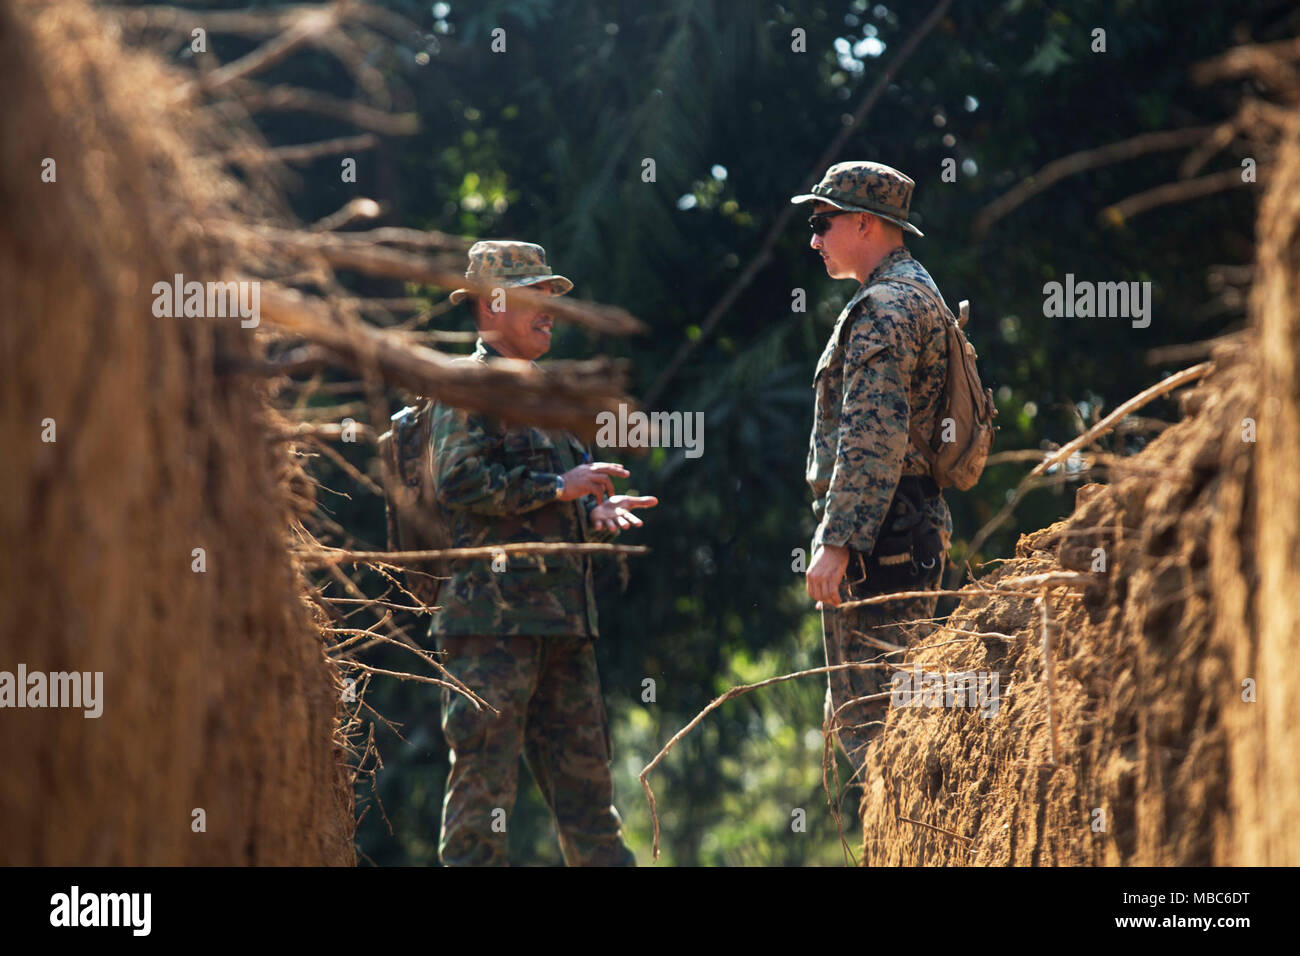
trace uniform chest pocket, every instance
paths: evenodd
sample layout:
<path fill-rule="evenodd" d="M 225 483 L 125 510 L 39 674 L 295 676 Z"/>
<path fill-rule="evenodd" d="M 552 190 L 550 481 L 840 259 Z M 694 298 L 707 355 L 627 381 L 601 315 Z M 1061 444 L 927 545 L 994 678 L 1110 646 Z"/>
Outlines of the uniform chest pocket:
<path fill-rule="evenodd" d="M 824 350 L 815 368 L 812 383 L 816 387 L 819 378 L 822 374 L 831 364 L 835 354 L 837 342 L 833 337 Z"/>
<path fill-rule="evenodd" d="M 820 377 L 830 368 L 838 363 L 838 370 L 841 377 L 848 372 L 844 366 L 844 355 L 835 356 L 836 349 L 828 346 L 818 364 L 814 374 L 813 385 L 817 385 Z M 875 358 L 886 351 L 886 346 L 881 343 L 874 343 L 855 352 L 853 360 L 853 371 L 857 372 L 870 365 Z"/>
<path fill-rule="evenodd" d="M 839 358 L 842 362 L 842 345 L 841 340 L 845 333 L 844 327 L 851 313 L 851 309 L 847 308 L 838 316 L 831 334 L 814 370 L 813 382 L 815 386 L 820 375 Z"/>
<path fill-rule="evenodd" d="M 507 469 L 523 465 L 534 471 L 551 471 L 555 462 L 556 450 L 553 442 L 542 432 L 536 429 L 517 429 L 506 433 L 502 442 L 502 451 Z"/>

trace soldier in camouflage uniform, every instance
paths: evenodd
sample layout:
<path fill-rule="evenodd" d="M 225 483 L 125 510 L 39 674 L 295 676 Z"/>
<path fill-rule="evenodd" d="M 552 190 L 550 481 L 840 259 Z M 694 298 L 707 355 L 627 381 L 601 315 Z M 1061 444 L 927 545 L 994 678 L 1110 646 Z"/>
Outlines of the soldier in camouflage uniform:
<path fill-rule="evenodd" d="M 869 162 L 847 162 L 832 166 L 811 193 L 793 197 L 791 202 L 814 202 L 811 247 L 821 255 L 831 278 L 855 278 L 861 285 L 840 314 L 814 374 L 815 410 L 806 471 L 818 523 L 806 576 L 807 591 L 822 610 L 826 664 L 891 660 L 876 641 L 902 646 L 926 632 L 927 625 L 906 626 L 902 623 L 934 617 L 937 598 L 909 599 L 839 611 L 839 604 L 883 591 L 856 573 L 847 576 L 851 552 L 872 553 L 901 480 L 923 501 L 922 514 L 938 530 L 945 556 L 952 533 L 952 519 L 923 455 L 909 440 L 909 424 L 918 424 L 921 434 L 931 435 L 942 400 L 947 371 L 944 319 L 934 281 L 903 245 L 902 232 L 923 235 L 908 219 L 913 180 L 891 167 Z M 890 668 L 843 670 L 829 673 L 825 716 L 851 763 L 858 784 L 867 744 L 882 728 L 889 698 L 857 703 L 851 701 L 889 692 Z M 907 590 L 935 589 L 945 562 L 939 559 L 936 568 Z M 934 297 L 892 279 L 905 277 L 934 290 Z"/>
<path fill-rule="evenodd" d="M 523 755 L 554 817 L 567 865 L 636 865 L 621 836 L 621 820 L 613 804 L 610 740 L 594 654 L 598 628 L 589 556 L 505 557 L 454 561 L 430 630 L 450 670 L 501 712 L 478 711 L 466 697 L 442 690 L 442 727 L 451 752 L 439 850 L 444 865 L 506 865 L 508 843 L 504 825 L 516 798 L 519 756 Z M 630 509 L 654 506 L 656 498 L 613 495 L 612 477 L 629 474 L 620 465 L 592 461 L 583 445 L 569 433 L 505 426 L 499 421 L 439 403 L 432 414 L 431 441 L 436 494 L 455 548 L 521 542 L 580 542 L 642 524 Z M 549 350 L 553 319 L 535 306 L 511 303 L 507 294 L 504 305 L 475 296 L 479 337 L 474 354 L 458 361 L 486 362 L 493 356 L 533 361 Z M 466 276 L 499 289 L 528 285 L 555 295 L 570 291 L 572 282 L 551 272 L 542 247 L 531 243 L 495 241 L 474 244 Z M 458 288 L 450 298 L 457 303 L 474 292 Z"/>

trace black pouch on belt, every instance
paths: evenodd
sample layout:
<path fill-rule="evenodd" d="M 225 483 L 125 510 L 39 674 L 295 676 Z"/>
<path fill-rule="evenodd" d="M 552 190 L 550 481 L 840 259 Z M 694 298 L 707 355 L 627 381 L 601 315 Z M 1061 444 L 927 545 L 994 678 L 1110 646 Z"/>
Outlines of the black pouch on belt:
<path fill-rule="evenodd" d="M 872 552 L 867 554 L 852 549 L 848 571 L 848 582 L 854 594 L 861 595 L 923 589 L 939 577 L 942 570 L 942 540 L 940 531 L 925 515 L 923 508 L 927 491 L 939 492 L 931 480 L 904 475 L 896 491 Z"/>

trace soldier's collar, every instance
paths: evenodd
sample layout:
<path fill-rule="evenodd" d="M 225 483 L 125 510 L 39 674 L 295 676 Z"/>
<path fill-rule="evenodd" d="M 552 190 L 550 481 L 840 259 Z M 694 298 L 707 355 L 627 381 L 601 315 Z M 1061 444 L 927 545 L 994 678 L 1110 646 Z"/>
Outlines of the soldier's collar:
<path fill-rule="evenodd" d="M 878 281 L 885 273 L 890 271 L 897 265 L 912 258 L 906 247 L 900 246 L 891 251 L 881 259 L 867 279 L 863 286 L 869 286 Z"/>
<path fill-rule="evenodd" d="M 495 349 L 480 336 L 476 341 L 474 358 L 481 359 L 488 357 L 505 358 L 502 354 Z M 537 363 L 534 361 L 529 363 L 537 368 Z"/>

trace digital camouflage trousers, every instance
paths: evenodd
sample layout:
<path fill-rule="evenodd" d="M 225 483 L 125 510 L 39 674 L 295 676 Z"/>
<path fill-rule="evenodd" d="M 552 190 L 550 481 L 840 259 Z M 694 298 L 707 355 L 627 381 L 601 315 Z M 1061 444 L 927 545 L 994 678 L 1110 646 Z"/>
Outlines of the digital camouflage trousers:
<path fill-rule="evenodd" d="M 474 636 L 438 636 L 438 649 L 447 652 L 444 666 L 500 712 L 478 710 L 465 696 L 442 689 L 442 728 L 450 750 L 451 767 L 444 799 L 439 850 L 443 865 L 508 865 L 507 821 L 516 800 L 519 760 L 522 754 L 553 816 L 566 866 L 634 866 L 636 860 L 621 838 L 621 820 L 613 804 L 610 740 L 592 640 L 586 637 Z"/>
<path fill-rule="evenodd" d="M 903 654 L 890 654 L 882 644 L 905 648 L 931 633 L 937 625 L 928 622 L 935 614 L 938 596 L 899 600 L 841 610 L 824 604 L 822 616 L 826 665 L 866 662 L 881 665 L 902 664 Z M 853 775 L 851 783 L 861 786 L 867 746 L 883 729 L 888 708 L 893 669 L 890 665 L 871 668 L 849 668 L 829 673 L 823 716 L 851 764 Z M 952 531 L 951 515 L 941 496 L 926 501 L 926 515 L 941 531 L 945 559 L 940 562 L 939 576 L 913 590 L 936 590 L 941 580 Z M 873 595 L 869 581 L 850 589 L 848 573 L 840 588 L 841 601 L 848 602 Z"/>

